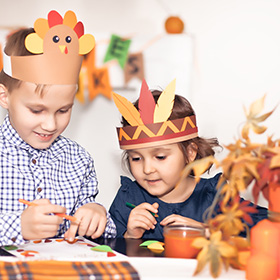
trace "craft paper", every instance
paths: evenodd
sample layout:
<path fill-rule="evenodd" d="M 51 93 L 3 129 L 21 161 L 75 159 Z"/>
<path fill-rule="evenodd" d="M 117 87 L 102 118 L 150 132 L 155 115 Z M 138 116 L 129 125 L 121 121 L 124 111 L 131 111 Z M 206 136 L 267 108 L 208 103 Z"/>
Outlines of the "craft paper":
<path fill-rule="evenodd" d="M 126 258 L 126 256 L 112 250 L 109 246 L 105 245 L 99 245 L 86 239 L 82 237 L 77 237 L 72 244 L 61 238 L 34 240 L 30 241 L 23 245 L 13 246 L 5 246 L 1 248 L 5 250 L 22 260 L 82 260 L 105 259 L 111 257 L 117 256 L 121 258 Z"/>
<path fill-rule="evenodd" d="M 89 96 L 90 100 L 94 99 L 98 94 L 102 94 L 109 99 L 113 98 L 112 97 L 112 89 L 110 84 L 109 79 L 108 69 L 105 67 L 101 68 L 94 68 L 92 72 L 88 72 L 88 80 Z"/>
<path fill-rule="evenodd" d="M 94 68 L 96 67 L 95 64 L 95 48 L 93 48 L 89 53 L 84 56 L 83 65 L 84 66 L 86 67 L 87 71 L 92 72 L 93 72 Z"/>
<path fill-rule="evenodd" d="M 126 99 L 126 98 L 115 93 L 113 93 L 113 99 L 120 112 L 130 125 L 135 126 L 139 125 L 143 125 L 143 121 L 142 120 L 139 112 L 131 102 Z"/>
<path fill-rule="evenodd" d="M 39 84 L 76 84 L 78 81 L 83 55 L 91 51 L 95 44 L 95 38 L 90 34 L 84 34 L 84 28 L 82 22 L 77 22 L 76 15 L 71 11 L 66 12 L 64 18 L 55 11 L 51 11 L 48 15 L 48 20 L 40 18 L 34 24 L 35 33 L 29 34 L 25 40 L 25 46 L 30 52 L 38 55 L 22 56 L 6 56 L 4 63 L 4 72 L 11 77 L 24 81 Z"/>
<path fill-rule="evenodd" d="M 162 122 L 167 121 L 172 112 L 173 106 L 174 105 L 175 91 L 176 80 L 173 80 L 165 89 L 161 94 L 158 99 L 155 109 L 154 114 L 154 123 Z"/>
<path fill-rule="evenodd" d="M 153 118 L 153 122 L 149 123 L 146 122 L 152 119 L 151 113 L 153 112 L 154 100 L 148 97 L 150 93 L 145 81 L 143 80 L 139 101 L 139 112 L 130 101 L 123 97 L 114 93 L 114 99 L 115 103 L 123 117 L 127 120 L 130 126 L 126 126 L 117 128 L 117 131 L 119 139 L 120 148 L 125 150 L 130 149 L 137 149 L 151 147 L 159 145 L 164 145 L 181 142 L 194 138 L 198 136 L 198 130 L 196 124 L 196 119 L 195 115 L 188 116 L 180 119 L 168 120 L 173 108 L 175 95 L 175 79 L 170 83 L 160 95 L 154 109 Z M 143 118 L 145 119 L 145 123 L 143 123 Z"/>
<path fill-rule="evenodd" d="M 145 241 L 138 246 L 145 247 L 146 247 L 152 251 L 156 253 L 162 253 L 160 252 L 164 251 L 164 244 L 165 243 L 154 240 L 149 240 Z"/>
<path fill-rule="evenodd" d="M 102 252 L 111 252 L 113 251 L 110 246 L 106 245 L 98 245 L 100 246 L 92 247 L 91 250 Z"/>
<path fill-rule="evenodd" d="M 159 242 L 158 240 L 147 240 L 145 241 L 138 246 L 145 247 L 146 247 L 150 245 L 151 244 Z"/>
<path fill-rule="evenodd" d="M 128 54 L 129 47 L 131 42 L 132 41 L 128 39 L 124 39 L 118 36 L 113 34 L 112 36 L 104 59 L 104 63 L 111 60 L 116 59 L 119 63 L 122 69 L 124 66 L 126 62 Z"/>
<path fill-rule="evenodd" d="M 138 105 L 141 118 L 145 124 L 153 123 L 154 118 L 155 104 L 156 106 L 154 98 L 150 90 L 149 89 L 147 84 L 145 80 L 143 80 L 141 88 L 139 100 L 139 104 Z"/>
<path fill-rule="evenodd" d="M 147 246 L 147 248 L 156 253 L 160 253 L 164 251 L 164 246 L 163 248 L 164 243 L 160 242 L 156 242 L 158 243 L 153 243 Z"/>
<path fill-rule="evenodd" d="M 125 84 L 127 84 L 131 79 L 136 78 L 140 80 L 142 80 L 145 78 L 144 75 L 144 67 L 143 54 L 141 53 L 136 53 L 132 54 L 128 54 L 128 56 L 124 69 L 124 74 Z"/>

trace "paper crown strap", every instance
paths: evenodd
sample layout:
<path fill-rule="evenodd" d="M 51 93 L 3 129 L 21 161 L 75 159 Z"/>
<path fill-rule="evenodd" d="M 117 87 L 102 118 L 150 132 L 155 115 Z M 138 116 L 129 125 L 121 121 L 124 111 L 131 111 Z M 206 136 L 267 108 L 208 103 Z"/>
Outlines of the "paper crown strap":
<path fill-rule="evenodd" d="M 46 55 L 14 56 L 8 56 L 4 53 L 3 60 L 3 71 L 8 75 L 12 77 L 26 82 L 30 82 L 38 84 L 76 84 L 78 81 L 79 74 L 82 62 L 83 56 L 72 55 L 68 54 L 68 55 L 64 57 L 58 56 L 54 54 Z"/>

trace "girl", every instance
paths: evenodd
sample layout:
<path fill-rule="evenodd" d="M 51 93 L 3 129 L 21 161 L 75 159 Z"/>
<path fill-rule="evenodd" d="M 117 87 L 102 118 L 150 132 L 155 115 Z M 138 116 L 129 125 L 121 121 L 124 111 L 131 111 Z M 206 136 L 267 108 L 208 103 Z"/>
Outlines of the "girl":
<path fill-rule="evenodd" d="M 198 136 L 194 110 L 188 101 L 183 97 L 175 94 L 175 80 L 162 92 L 158 91 L 150 92 L 144 80 L 143 82 L 140 97 L 135 103 L 135 107 L 121 96 L 114 94 L 114 101 L 123 115 L 122 128 L 118 128 L 120 147 L 125 150 L 125 155 L 128 167 L 135 180 L 133 181 L 126 177 L 121 177 L 121 186 L 110 208 L 110 212 L 117 228 L 117 236 L 128 238 L 163 239 L 163 227 L 169 224 L 185 224 L 195 227 L 203 227 L 203 213 L 213 202 L 216 192 L 216 186 L 221 173 L 216 175 L 212 178 L 201 179 L 197 185 L 193 176 L 188 176 L 177 186 L 183 168 L 190 162 L 215 154 L 215 148 L 220 147 L 217 138 L 207 139 Z M 252 217 L 255 223 L 259 220 L 266 217 L 266 209 L 259 207 L 259 214 Z"/>

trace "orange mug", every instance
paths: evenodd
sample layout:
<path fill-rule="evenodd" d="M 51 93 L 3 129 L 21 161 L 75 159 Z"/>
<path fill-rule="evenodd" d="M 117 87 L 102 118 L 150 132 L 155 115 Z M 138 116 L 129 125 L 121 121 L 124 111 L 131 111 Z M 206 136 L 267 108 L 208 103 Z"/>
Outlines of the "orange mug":
<path fill-rule="evenodd" d="M 197 237 L 205 236 L 205 229 L 201 228 L 197 228 L 184 225 L 170 225 L 164 227 L 163 235 L 164 234 L 165 257 L 174 258 L 195 258 L 200 250 L 196 248 L 191 245 L 194 239 Z"/>

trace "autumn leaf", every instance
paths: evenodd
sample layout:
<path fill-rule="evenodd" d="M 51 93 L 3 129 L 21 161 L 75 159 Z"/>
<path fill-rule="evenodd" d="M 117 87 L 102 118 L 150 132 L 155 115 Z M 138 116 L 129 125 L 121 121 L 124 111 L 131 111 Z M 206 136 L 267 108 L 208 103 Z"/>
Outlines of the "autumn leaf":
<path fill-rule="evenodd" d="M 182 170 L 180 179 L 178 183 L 175 185 L 177 186 L 181 183 L 183 179 L 190 175 L 193 170 L 195 177 L 196 184 L 200 179 L 200 176 L 214 163 L 218 164 L 218 162 L 213 156 L 209 156 L 198 160 L 196 160 L 186 165 L 186 167 Z"/>
<path fill-rule="evenodd" d="M 252 194 L 254 198 L 254 202 L 257 203 L 259 196 L 260 192 L 262 192 L 265 198 L 268 200 L 268 188 L 271 184 L 272 185 L 280 187 L 280 171 L 279 164 L 278 160 L 280 159 L 280 155 L 278 154 L 275 155 L 271 153 L 263 153 L 265 154 L 263 155 L 267 157 L 260 163 L 259 163 L 257 168 L 258 170 L 259 175 L 259 179 L 256 179 L 254 184 L 252 188 Z"/>
<path fill-rule="evenodd" d="M 267 128 L 268 127 L 260 125 L 260 123 L 264 121 L 274 112 L 275 108 L 271 111 L 262 115 L 260 115 L 260 114 L 264 107 L 264 103 L 266 95 L 263 96 L 263 97 L 257 100 L 250 105 L 249 111 L 248 113 L 245 107 L 244 108 L 245 114 L 247 120 L 242 130 L 242 136 L 244 139 L 248 139 L 249 131 L 251 129 L 257 134 L 261 134 L 265 132 Z"/>
<path fill-rule="evenodd" d="M 212 277 L 217 278 L 220 274 L 222 270 L 222 264 L 225 263 L 227 268 L 230 259 L 237 256 L 237 249 L 233 246 L 222 240 L 222 233 L 219 231 L 212 233 L 209 240 L 203 237 L 199 237 L 194 240 L 191 245 L 201 250 L 197 257 L 197 266 L 195 271 L 194 276 L 201 272 L 203 270 L 207 263 L 209 263 L 210 271 Z"/>
<path fill-rule="evenodd" d="M 237 237 L 242 232 L 246 230 L 249 237 L 248 224 L 253 224 L 253 220 L 251 214 L 257 213 L 257 208 L 248 201 L 241 201 L 240 196 L 240 192 L 247 189 L 249 185 L 253 184 L 252 193 L 256 204 L 261 191 L 268 201 L 268 189 L 280 188 L 280 139 L 273 140 L 271 135 L 267 139 L 267 143 L 252 143 L 248 133 L 251 131 L 257 134 L 261 134 L 265 132 L 267 128 L 262 123 L 273 113 L 275 109 L 267 113 L 262 113 L 264 106 L 265 95 L 250 105 L 248 112 L 244 109 L 246 116 L 246 122 L 242 129 L 240 138 L 233 143 L 225 146 L 228 152 L 224 159 L 219 162 L 215 161 L 211 158 L 202 159 L 196 166 L 195 161 L 186 167 L 183 172 L 183 176 L 188 176 L 192 171 L 199 176 L 213 163 L 218 167 L 222 169 L 222 173 L 216 187 L 217 193 L 212 205 L 205 211 L 204 216 L 210 235 L 209 239 L 202 237 L 196 238 L 192 244 L 201 250 L 197 257 L 197 265 L 194 275 L 197 275 L 208 263 L 211 275 L 215 278 L 219 276 L 224 265 L 226 270 L 229 266 L 243 267 L 244 263 L 240 262 L 237 254 L 238 250 L 237 246 L 232 241 L 232 237 Z"/>
<path fill-rule="evenodd" d="M 243 220 L 250 224 L 253 223 L 252 219 L 248 213 L 257 213 L 257 208 L 247 205 L 251 202 L 245 201 L 240 202 L 240 196 L 234 196 L 236 197 L 226 204 L 223 200 L 220 205 L 221 213 L 217 215 L 209 221 L 209 225 L 214 228 L 215 231 L 218 230 L 222 232 L 224 239 L 228 240 L 231 235 L 237 235 L 246 229 L 246 225 L 244 224 Z"/>

